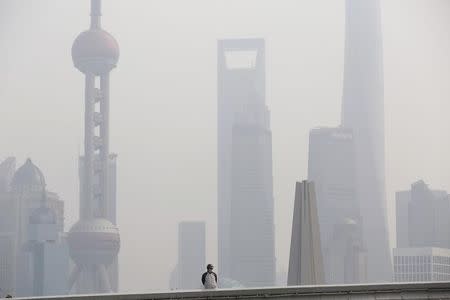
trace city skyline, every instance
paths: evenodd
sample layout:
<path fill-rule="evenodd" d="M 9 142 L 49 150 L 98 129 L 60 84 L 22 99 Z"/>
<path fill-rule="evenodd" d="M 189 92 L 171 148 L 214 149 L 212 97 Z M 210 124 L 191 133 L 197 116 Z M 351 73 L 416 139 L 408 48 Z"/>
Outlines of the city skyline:
<path fill-rule="evenodd" d="M 275 184 L 276 188 L 275 189 L 276 193 L 280 194 L 281 192 L 281 197 L 276 196 L 276 199 L 280 198 L 281 203 L 285 203 L 280 205 L 283 209 L 282 211 L 290 211 L 285 208 L 290 206 L 286 204 L 292 202 L 292 199 L 287 199 L 290 201 L 286 201 L 285 197 L 286 193 L 282 191 L 286 190 L 278 181 L 281 180 L 276 178 L 281 178 L 285 181 L 286 181 L 285 185 L 289 185 L 291 186 L 293 181 L 291 180 L 285 180 L 286 176 L 291 178 L 295 176 L 295 177 L 299 177 L 302 175 L 299 173 L 304 173 L 305 165 L 300 161 L 304 161 L 306 158 L 306 156 L 304 157 L 300 160 L 292 160 L 292 158 L 289 158 L 289 160 L 294 161 L 296 166 L 296 167 L 291 168 L 294 170 L 288 172 L 284 171 L 282 172 L 280 171 L 282 166 L 286 167 L 286 163 L 283 163 L 284 160 L 288 160 L 283 157 L 285 155 L 280 155 L 281 152 L 279 147 L 281 146 L 280 141 L 285 141 L 289 140 L 286 138 L 293 132 L 287 133 L 282 133 L 282 135 L 277 135 L 276 131 L 281 134 L 280 128 L 282 128 L 279 124 L 284 124 L 283 123 L 282 119 L 281 121 L 279 116 L 284 115 L 279 113 L 284 111 L 280 109 L 280 106 L 276 105 L 275 104 L 274 114 L 276 111 L 275 118 L 276 122 L 274 122 L 274 124 L 278 124 L 275 128 L 276 132 L 274 134 L 275 137 L 276 135 L 278 140 L 276 144 L 277 145 L 279 146 L 274 146 L 274 150 L 276 155 L 274 159 L 275 163 L 274 162 L 275 170 Z M 76 188 L 67 188 L 68 184 L 62 183 L 62 179 L 66 180 L 70 179 L 69 182 L 70 180 L 72 186 L 76 185 L 76 180 L 72 180 L 74 175 L 70 175 L 70 174 L 74 172 L 73 170 L 75 170 L 75 174 L 76 174 L 76 168 L 73 168 L 74 164 L 73 163 L 67 164 L 68 160 L 64 158 L 63 160 L 61 157 L 55 156 L 55 161 L 62 163 L 61 166 L 66 166 L 68 170 L 69 171 L 63 171 L 63 175 L 61 179 L 59 179 L 60 175 L 57 176 L 57 174 L 60 174 L 62 168 L 56 167 L 56 166 L 55 162 L 51 162 L 49 158 L 54 156 L 54 155 L 44 158 L 46 157 L 40 149 L 38 145 L 36 148 L 36 155 L 31 154 L 32 158 L 33 157 L 37 156 L 39 160 L 39 164 L 44 166 L 45 170 L 46 173 L 50 173 L 52 177 L 53 177 L 51 181 L 50 182 L 56 186 L 52 186 L 52 190 L 56 190 L 59 192 L 61 189 L 64 194 L 64 199 L 70 199 L 66 201 L 68 202 L 67 203 L 71 208 L 71 215 L 73 216 L 69 216 L 69 218 L 70 222 L 67 224 L 72 224 L 74 220 L 74 216 L 73 209 L 76 206 L 73 204 L 74 200 L 75 202 L 74 197 L 76 197 Z M 119 182 L 124 182 L 125 186 L 124 184 L 122 190 L 118 192 L 123 194 L 124 196 L 118 198 L 121 199 L 128 199 L 124 201 L 128 204 L 132 201 L 135 201 L 135 206 L 132 211 L 137 211 L 135 210 L 140 208 L 139 207 L 143 208 L 142 204 L 140 203 L 145 200 L 143 198 L 154 201 L 157 201 L 165 199 L 172 199 L 172 195 L 176 195 L 171 192 L 170 191 L 165 194 L 161 193 L 161 189 L 155 189 L 149 194 L 145 194 L 146 196 L 145 197 L 141 197 L 140 193 L 138 191 L 143 191 L 142 187 L 139 187 L 139 184 L 141 185 L 145 182 L 143 181 L 144 177 L 142 177 L 142 179 L 137 178 L 138 182 L 137 180 L 138 185 L 136 186 L 132 189 L 131 186 L 126 184 L 126 180 L 119 180 Z M 157 139 L 153 141 L 153 140 L 153 136 L 150 133 L 151 133 L 153 129 L 152 129 L 147 136 L 148 136 L 149 141 L 150 139 L 154 142 L 148 144 L 140 138 L 141 139 L 135 140 L 134 141 L 133 136 L 128 136 L 126 135 L 124 130 L 120 131 L 122 130 L 117 131 L 117 136 L 115 137 L 116 141 L 115 143 L 120 147 L 115 147 L 122 156 L 123 151 L 125 153 L 133 153 L 125 150 L 131 150 L 128 148 L 123 146 L 124 144 L 122 143 L 124 140 L 126 144 L 143 146 L 145 147 L 136 153 L 140 153 L 144 154 L 145 153 L 144 149 L 150 149 L 150 147 L 156 148 L 155 150 L 150 151 L 150 155 L 151 154 L 159 153 L 158 152 L 162 144 L 160 140 L 158 144 L 158 139 Z M 21 148 L 15 148 L 18 150 L 14 150 L 15 145 L 21 145 L 21 142 L 16 141 L 16 137 L 12 137 L 11 142 L 9 142 L 6 148 L 6 151 L 10 151 L 10 153 L 4 154 L 1 155 L 15 154 L 17 151 L 17 155 L 21 160 L 26 157 L 27 154 L 23 153 L 29 150 L 24 150 Z M 126 174 L 130 174 L 139 169 L 137 163 L 132 160 L 130 160 L 130 154 L 125 154 L 125 165 L 121 168 L 124 168 L 125 172 L 123 176 L 120 178 L 126 178 Z M 195 177 L 195 179 L 192 179 L 188 182 L 192 184 L 194 180 L 196 180 L 195 181 L 192 187 L 188 190 L 188 194 L 193 196 L 190 197 L 195 197 L 197 196 L 194 191 L 194 190 L 199 188 L 201 184 L 196 184 L 197 180 L 200 182 L 205 183 L 210 183 L 214 180 L 212 179 L 211 181 L 205 180 L 198 180 L 201 179 L 199 178 L 204 179 L 208 176 L 214 177 L 211 174 L 215 173 L 213 172 L 208 171 L 204 173 L 210 175 L 205 175 L 205 178 L 204 178 L 200 176 L 200 178 Z M 191 209 L 187 208 L 187 213 L 190 217 L 191 218 L 196 218 L 199 214 L 202 218 L 208 219 L 208 222 L 214 222 L 207 216 L 213 214 L 210 212 L 215 210 L 214 209 L 211 205 L 207 205 L 204 213 L 202 212 L 203 213 L 196 212 Z M 156 118 L 157 119 L 152 119 L 154 116 L 152 112 L 147 119 L 142 118 L 148 114 L 142 115 L 138 114 L 141 118 L 137 119 L 144 120 L 149 120 L 150 123 L 143 123 L 141 124 L 146 124 L 152 128 L 154 127 L 151 126 L 155 126 L 156 129 L 160 130 L 164 130 L 166 126 L 161 126 L 161 122 L 160 125 L 155 125 L 157 121 L 151 121 L 154 120 L 159 120 Z M 324 113 L 321 118 L 324 118 L 322 119 L 318 118 L 314 121 L 315 125 L 319 124 L 321 120 L 326 119 L 325 115 L 326 116 L 330 118 L 329 119 L 323 123 L 325 125 L 336 122 L 337 116 L 334 116 L 335 112 L 334 110 L 334 112 L 327 115 L 327 113 Z M 77 150 L 76 143 L 77 142 L 70 141 L 67 146 L 63 145 L 61 148 L 61 152 L 63 152 L 65 148 L 66 150 L 71 147 L 68 146 L 74 146 L 72 150 L 69 149 L 68 153 L 71 153 L 72 158 L 77 156 L 76 155 Z M 170 215 L 170 212 L 174 212 L 175 211 L 175 214 L 179 214 L 178 209 L 173 211 L 172 206 L 171 204 L 170 207 L 166 206 L 158 202 L 156 205 L 156 208 L 162 208 L 162 212 L 166 212 L 168 213 L 163 213 L 163 215 Z M 274 45 L 276 44 L 271 41 L 270 40 L 268 44 L 272 52 L 271 56 L 271 59 L 274 59 L 274 57 L 280 57 L 274 54 L 279 53 L 281 53 L 281 51 L 275 52 L 278 50 L 277 49 Z M 276 88 L 277 86 L 277 80 L 273 81 L 274 78 L 279 80 L 279 75 L 276 76 L 270 79 L 272 79 L 273 80 L 268 80 L 269 86 L 269 93 L 272 93 L 272 88 Z M 188 146 L 187 147 L 187 151 L 185 151 L 187 155 L 183 157 L 197 157 L 196 159 L 201 159 L 193 154 L 195 152 L 194 147 Z M 184 160 L 180 159 L 184 156 L 177 157 L 182 154 L 180 154 L 180 152 L 172 152 L 172 156 L 176 155 L 175 156 L 175 159 L 173 163 L 178 164 Z M 433 184 L 433 186 L 437 186 L 439 187 L 444 184 L 442 180 L 442 179 L 435 180 L 433 177 L 432 180 L 426 180 Z M 151 173 L 155 171 L 150 171 L 151 165 L 147 168 L 144 167 L 144 169 L 148 169 L 148 172 L 150 172 L 150 177 L 147 177 L 147 179 L 153 179 L 154 182 L 161 182 L 161 179 L 155 180 L 155 173 Z M 209 199 L 214 197 L 213 195 L 213 191 L 205 191 L 207 192 L 202 192 L 201 198 L 204 198 Z M 156 111 L 163 112 L 167 110 L 168 111 L 172 110 L 172 107 L 168 107 L 166 103 L 166 106 L 163 105 L 158 108 L 156 107 L 159 105 L 155 105 L 156 109 Z M 197 129 L 197 126 L 200 126 L 201 122 L 195 122 L 191 123 L 185 123 L 188 124 L 188 129 L 192 129 L 193 130 Z M 406 181 L 411 176 L 421 176 L 421 174 L 417 174 L 419 169 L 418 168 L 416 172 L 411 171 L 411 170 L 407 168 L 405 169 L 413 175 L 406 176 L 404 180 Z M 76 127 L 73 127 L 69 121 L 72 120 L 70 118 L 62 122 L 67 122 L 62 124 L 67 124 L 69 130 L 68 132 L 72 131 L 73 132 Z M 278 101 L 280 101 L 286 104 L 288 102 L 283 101 L 280 96 L 279 91 L 278 93 L 278 97 L 271 96 L 273 102 Z M 169 127 L 169 131 L 163 131 L 169 135 L 167 136 L 169 136 L 175 132 L 180 130 L 181 129 L 175 126 L 172 131 Z M 23 96 L 23 92 L 19 92 L 19 94 L 14 97 L 15 100 L 15 98 L 19 99 L 19 103 L 28 103 L 21 100 Z M 282 215 L 278 215 L 277 219 L 279 221 L 275 223 L 280 223 L 281 228 L 285 228 L 286 226 L 283 227 L 283 219 Z M 282 255 L 276 255 L 282 259 L 286 256 L 285 251 L 286 250 L 278 250 L 281 254 Z M 297 143 L 299 142 L 294 141 L 292 145 L 293 145 L 293 147 L 292 152 L 293 150 L 297 150 L 300 148 Z M 30 134 L 34 136 L 39 136 L 39 134 L 34 133 L 33 129 L 29 129 L 26 134 Z M 136 125 L 136 124 L 140 124 L 135 122 L 136 123 L 132 123 L 135 127 L 132 127 L 135 129 L 133 134 L 136 134 L 136 136 L 139 136 L 139 130 L 136 130 Z M 73 114 L 73 119 L 78 119 L 77 110 L 78 109 L 72 110 Z M 339 97 L 336 94 L 331 100 L 330 98 L 330 103 L 336 101 L 336 106 L 338 106 L 338 102 L 335 100 Z M 213 164 L 212 154 L 208 154 L 210 152 L 206 151 L 207 157 L 207 159 L 211 161 Z M 271 64 L 271 68 L 275 68 L 274 70 L 276 75 L 276 68 L 280 69 L 280 65 L 275 64 Z M 125 93 L 121 92 L 122 87 L 116 87 L 117 90 L 119 90 L 119 94 L 122 94 L 122 99 L 126 99 L 124 98 Z M 189 89 L 186 91 L 190 92 L 186 95 L 190 98 L 194 95 L 196 94 Z M 136 108 L 136 107 L 131 110 L 132 109 L 124 109 L 124 112 L 127 113 L 135 112 Z M 48 128 L 45 121 L 41 123 L 43 127 L 41 127 L 41 125 L 35 127 L 42 128 Z M 213 140 L 205 143 L 205 142 L 198 144 L 199 145 L 209 145 L 213 143 L 214 139 Z M 176 142 L 170 142 L 169 141 L 168 146 L 172 148 L 173 146 L 178 145 Z M 76 133 L 72 136 L 75 137 L 74 140 L 80 141 L 79 137 L 79 133 Z M 128 213 L 125 210 L 121 217 L 122 219 L 126 219 Z M 57 131 L 51 130 L 46 132 L 49 136 L 53 136 L 51 135 L 55 133 Z M 11 91 L 14 91 L 9 88 L 6 91 L 5 95 L 7 95 L 11 96 Z M 157 164 L 156 166 L 156 170 L 159 171 L 163 170 L 161 165 Z M 37 119 L 30 118 L 32 119 L 24 121 L 23 122 L 22 126 L 26 125 L 28 121 L 32 121 Z M 307 128 L 303 128 L 307 126 L 300 126 L 300 130 L 304 130 L 308 131 L 311 126 Z M 68 109 L 67 110 L 67 111 L 63 109 L 61 112 L 63 117 L 68 111 L 70 110 Z M 163 176 L 159 178 L 165 179 L 164 178 L 168 176 L 163 172 L 159 175 Z M 211 240 L 212 235 L 210 233 L 210 237 L 208 240 L 208 244 L 214 244 Z M 284 114 L 288 119 L 286 120 L 292 120 L 294 119 L 287 114 Z M 19 132 L 18 137 L 22 137 L 25 135 L 21 131 L 17 131 Z M 115 121 L 114 126 L 115 126 L 119 128 L 121 127 L 117 124 L 121 123 L 116 121 Z M 188 162 L 187 165 L 182 165 L 187 169 L 191 169 L 189 168 L 190 164 Z M 169 162 L 168 167 L 171 168 L 175 165 Z M 14 113 L 14 107 L 9 105 L 9 109 L 13 111 Z M 312 82 L 318 83 L 318 81 L 313 81 L 316 79 L 313 77 L 311 78 Z M 163 103 L 152 99 L 152 101 L 156 101 L 155 104 L 159 104 Z M 301 149 L 301 155 L 298 156 L 305 156 L 302 154 L 306 151 Z M 117 102 L 121 101 L 125 102 L 126 101 L 130 101 L 130 99 L 126 100 L 117 100 Z M 180 115 L 178 111 L 179 110 L 175 110 L 176 116 Z M 5 122 L 9 120 L 10 121 L 11 121 L 11 117 L 7 117 Z M 304 80 L 302 83 L 308 84 L 309 81 Z M 339 20 L 335 21 L 336 22 L 332 24 L 340 24 Z M 67 52 L 64 52 L 65 59 L 67 59 Z M 181 209 L 185 208 L 182 203 L 179 209 Z M 162 78 L 164 82 L 164 80 L 165 76 L 163 72 L 162 74 Z M 339 79 L 333 78 L 332 81 L 339 81 Z M 68 108 L 69 108 L 71 107 L 71 103 L 67 103 Z M 260 34 L 254 33 L 255 36 L 260 36 L 262 35 Z M 185 120 L 192 121 L 188 116 Z M 120 99 L 120 97 L 116 95 L 115 96 L 116 99 Z M 52 116 L 58 120 L 59 116 Z M 201 202 L 198 203 L 204 203 L 202 202 L 206 200 L 197 200 Z M 209 108 L 213 107 L 210 103 L 210 106 L 207 106 L 209 110 Z M 126 72 L 127 68 L 125 68 L 125 69 L 125 74 L 130 74 Z M 214 122 L 210 120 L 208 122 L 212 124 Z M 286 143 L 283 143 L 283 147 L 286 147 Z M 124 197 L 126 195 L 130 195 L 132 197 Z M 38 92 L 35 96 L 40 97 Z M 45 135 L 42 140 L 46 141 Z M 64 79 L 64 81 L 71 81 L 68 79 Z M 33 85 L 31 85 L 31 89 L 33 92 Z M 314 97 L 317 101 L 318 95 Z M 286 239 L 282 238 L 279 240 L 283 241 Z M 25 75 L 25 78 L 28 78 L 29 75 Z M 56 96 L 51 96 L 50 99 L 52 99 Z M 30 142 L 30 145 L 34 145 L 33 142 Z M 137 190 L 136 193 L 134 190 L 137 186 Z M 127 283 L 127 286 L 130 286 L 131 283 Z M 78 26 L 78 30 L 83 27 Z M 64 100 L 58 99 L 58 101 L 66 101 Z M 79 101 L 78 103 L 77 101 L 76 105 L 80 105 Z M 269 104 L 272 108 L 273 104 L 273 103 Z M 116 32 L 116 29 L 110 31 L 115 32 Z M 116 118 L 118 117 L 117 112 L 116 110 Z M 333 12 L 333 14 L 338 14 L 337 12 Z M 234 34 L 230 33 L 232 34 L 226 34 L 231 36 Z M 157 70 L 163 70 L 161 67 Z M 49 117 L 49 120 L 52 120 L 52 117 Z M 71 95 L 68 95 L 68 96 L 70 100 Z M 171 224 L 172 222 L 171 220 L 170 223 L 165 223 L 167 224 Z M 340 58 L 336 58 L 336 60 L 340 60 Z M 18 69 L 20 69 L 20 65 L 18 65 Z M 77 97 L 73 97 L 78 99 L 79 97 L 78 95 Z M 191 107 L 192 103 L 190 105 L 186 107 Z M 41 116 L 45 118 L 45 114 Z M 133 221 L 129 224 L 133 225 Z M 128 228 L 132 228 L 128 224 Z M 76 90 L 74 85 L 73 91 L 74 90 Z M 78 90 L 82 90 L 78 87 L 77 88 Z M 319 94 L 319 96 L 322 95 L 322 96 L 325 94 Z M 59 96 L 55 97 L 58 98 L 62 98 Z M 45 103 L 47 102 L 44 102 L 49 100 L 46 100 L 42 102 Z M 199 141 L 199 138 L 194 140 Z M 116 78 L 117 82 L 120 80 Z M 181 86 L 185 88 L 184 84 Z M 186 104 L 179 104 L 182 105 L 181 107 Z M 203 113 L 205 112 L 201 110 L 199 110 Z M 436 174 L 433 176 L 437 178 Z M 111 14 L 111 17 L 115 15 Z M 14 59 L 12 59 L 12 62 L 14 62 Z M 11 72 L 12 75 L 15 72 Z M 39 80 L 35 81 L 39 83 Z M 278 83 L 278 89 L 280 88 Z M 133 88 L 137 89 L 137 86 Z M 4 91 L 5 90 L 0 91 L 3 93 Z M 298 90 L 297 89 L 297 93 L 302 94 L 298 92 Z M 211 99 L 207 100 L 211 102 Z M 182 142 L 185 139 L 181 139 Z M 156 142 L 156 147 L 154 143 L 152 143 Z M 215 151 L 211 150 L 211 153 Z M 280 175 L 277 174 L 281 174 L 281 177 L 277 177 L 280 176 Z M 56 178 L 56 180 L 53 180 L 53 178 Z M 63 188 L 59 188 L 60 185 Z M 70 195 L 67 198 L 66 195 Z M 169 201 L 173 202 L 173 199 Z M 122 204 L 123 208 L 125 204 Z M 280 244 L 285 244 L 285 242 L 284 242 Z M 140 144 L 139 141 L 142 143 L 144 144 Z M 210 252 L 215 252 L 213 251 L 207 251 Z M 175 59 L 177 61 L 178 61 L 176 57 Z M 392 79 L 392 74 L 390 78 Z M 307 101 L 305 100 L 301 99 L 303 100 L 301 101 Z M 122 138 L 122 142 L 120 142 L 120 141 Z M 425 174 L 425 175 L 430 176 L 430 175 Z M 198 210 L 198 205 L 196 209 Z M 120 216 L 119 218 L 119 223 L 120 221 Z M 263 34 L 262 34 L 263 37 L 265 35 Z M 67 157 L 68 155 L 67 156 L 63 156 L 63 157 Z M 69 176 L 66 175 L 69 173 Z M 389 196 L 392 198 L 392 195 Z M 342 7 L 340 6 L 338 5 L 338 7 Z M 56 55 L 57 59 L 58 55 Z M 321 68 L 319 65 L 319 69 Z M 273 91 L 277 91 L 275 89 Z M 120 116 L 118 119 L 120 120 Z M 199 130 L 203 132 L 205 131 Z M 304 146 L 301 147 L 303 149 Z M 281 211 L 281 209 L 277 210 Z M 291 5 L 295 6 L 294 4 Z M 298 124 L 297 126 L 294 127 L 298 127 Z M 291 175 L 294 174 L 295 172 L 295 175 Z M 149 197 L 152 196 L 153 194 L 153 197 Z M 81 8 L 80 11 L 82 11 Z M 109 25 L 108 28 L 110 28 Z M 225 32 L 225 30 L 222 31 Z M 9 68 L 6 69 L 9 70 Z M 73 72 L 73 70 L 70 71 Z M 338 90 L 338 88 L 335 89 Z M 4 94 L 1 95 L 4 96 Z M 299 128 L 296 129 L 299 130 Z M 210 140 L 210 138 L 207 139 Z M 284 265 L 286 265 L 285 262 Z M 80 16 L 82 15 L 81 13 Z M 11 53 L 10 56 L 11 58 Z M 340 55 L 335 55 L 338 56 Z M 68 78 L 71 76 L 67 77 Z M 152 81 L 154 80 L 153 78 Z M 310 86 L 313 87 L 315 86 Z M 334 91 L 333 94 L 335 93 Z M 58 135 L 53 135 L 56 136 Z M 215 168 L 210 168 L 213 169 Z M 121 189 L 120 187 L 119 190 Z M 131 199 L 128 198 L 133 198 Z M 131 237 L 133 236 L 132 234 Z"/>

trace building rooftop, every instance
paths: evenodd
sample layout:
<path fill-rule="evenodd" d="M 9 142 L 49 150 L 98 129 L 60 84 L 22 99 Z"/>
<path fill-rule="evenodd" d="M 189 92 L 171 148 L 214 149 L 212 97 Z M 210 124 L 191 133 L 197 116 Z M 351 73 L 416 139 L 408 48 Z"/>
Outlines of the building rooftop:
<path fill-rule="evenodd" d="M 43 174 L 41 170 L 37 166 L 32 163 L 31 159 L 27 159 L 24 165 L 21 166 L 15 173 L 11 184 L 13 188 L 22 188 L 26 187 L 31 188 L 44 188 L 46 184 L 45 183 L 45 179 Z"/>

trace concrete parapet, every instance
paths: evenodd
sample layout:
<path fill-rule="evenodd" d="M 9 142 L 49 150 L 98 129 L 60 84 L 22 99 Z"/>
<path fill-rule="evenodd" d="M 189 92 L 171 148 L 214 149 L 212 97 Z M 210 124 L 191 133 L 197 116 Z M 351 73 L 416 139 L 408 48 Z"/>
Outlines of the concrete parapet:
<path fill-rule="evenodd" d="M 72 300 L 172 300 L 217 300 L 226 300 L 237 299 L 241 300 L 250 299 L 254 300 L 261 299 L 278 299 L 282 300 L 301 299 L 320 299 L 326 300 L 349 299 L 353 300 L 360 299 L 368 300 L 373 299 L 382 300 L 407 299 L 450 299 L 450 282 L 429 282 L 425 283 L 378 284 L 366 285 L 346 285 L 324 286 L 307 286 L 272 288 L 227 289 L 207 290 L 178 291 L 159 293 L 137 294 L 113 294 L 91 295 L 80 295 L 45 298 L 31 298 L 35 299 Z"/>

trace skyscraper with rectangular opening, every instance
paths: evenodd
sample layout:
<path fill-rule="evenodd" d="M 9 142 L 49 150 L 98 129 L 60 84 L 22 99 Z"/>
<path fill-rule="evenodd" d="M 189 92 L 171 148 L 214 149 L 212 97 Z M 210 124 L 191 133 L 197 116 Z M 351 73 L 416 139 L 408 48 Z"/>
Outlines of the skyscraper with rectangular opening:
<path fill-rule="evenodd" d="M 265 102 L 265 44 L 263 39 L 239 39 L 237 40 L 222 40 L 218 42 L 218 240 L 219 262 L 218 270 L 222 277 L 235 280 L 245 286 L 264 286 L 273 285 L 275 280 L 274 228 L 272 166 L 272 147 L 269 112 Z"/>

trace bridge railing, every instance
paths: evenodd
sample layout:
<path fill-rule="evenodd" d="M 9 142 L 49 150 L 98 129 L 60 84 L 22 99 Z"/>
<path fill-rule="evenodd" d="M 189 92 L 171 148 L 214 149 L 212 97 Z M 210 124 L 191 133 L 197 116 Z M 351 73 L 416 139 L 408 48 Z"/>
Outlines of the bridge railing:
<path fill-rule="evenodd" d="M 375 284 L 364 285 L 305 286 L 262 288 L 228 289 L 207 290 L 177 291 L 154 293 L 83 295 L 78 295 L 38 298 L 31 299 L 92 300 L 195 300 L 243 300 L 247 299 L 256 300 L 262 299 L 297 300 L 310 299 L 314 300 L 343 299 L 359 300 L 380 299 L 386 300 L 413 299 L 450 299 L 450 282 L 430 282 L 426 283 Z"/>

